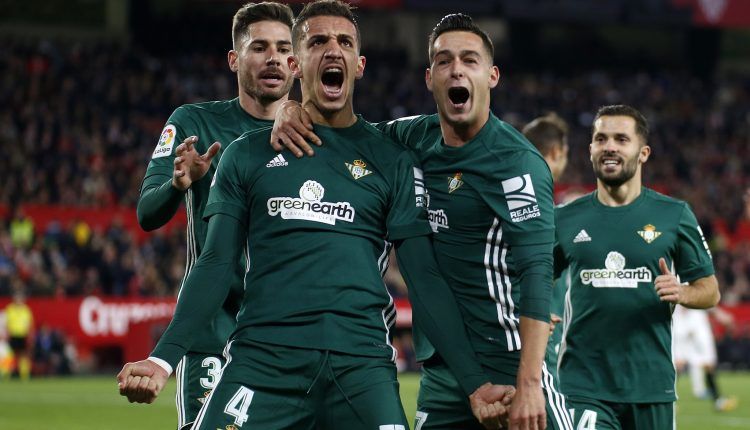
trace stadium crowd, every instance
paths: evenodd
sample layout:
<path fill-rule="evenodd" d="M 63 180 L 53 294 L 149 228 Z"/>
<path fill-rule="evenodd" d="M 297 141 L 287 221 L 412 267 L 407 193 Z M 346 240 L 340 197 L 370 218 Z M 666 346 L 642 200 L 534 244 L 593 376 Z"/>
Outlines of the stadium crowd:
<path fill-rule="evenodd" d="M 170 234 L 157 233 L 140 242 L 116 220 L 107 230 L 93 229 L 82 220 L 63 220 L 49 224 L 46 229 L 27 235 L 28 229 L 34 230 L 33 221 L 18 209 L 14 216 L 7 222 L 0 225 L 0 295 L 8 295 L 15 291 L 22 290 L 27 294 L 35 296 L 79 296 L 92 294 L 118 296 L 166 296 L 174 293 L 183 276 L 185 259 L 185 234 L 175 228 Z"/>
<path fill-rule="evenodd" d="M 222 54 L 188 53 L 157 57 L 137 48 L 104 43 L 70 44 L 33 41 L 3 40 L 4 49 L 0 54 L 0 100 L 0 142 L 6 153 L 0 160 L 0 204 L 8 209 L 0 227 L 0 294 L 9 294 L 11 284 L 24 283 L 32 295 L 103 293 L 117 295 L 174 295 L 184 266 L 184 238 L 180 235 L 155 235 L 140 243 L 116 223 L 106 231 L 92 231 L 85 223 L 68 220 L 24 233 L 24 222 L 17 208 L 26 204 L 81 205 L 93 207 L 134 206 L 145 167 L 166 118 L 176 106 L 191 102 L 232 97 L 234 75 L 228 71 Z M 652 123 L 653 156 L 644 182 L 669 194 L 690 202 L 710 241 L 725 304 L 750 299 L 750 181 L 750 80 L 726 77 L 711 83 L 680 72 L 611 72 L 596 70 L 562 73 L 520 71 L 499 62 L 504 76 L 493 98 L 493 113 L 518 128 L 543 112 L 555 111 L 572 125 L 570 167 L 558 186 L 560 190 L 592 183 L 587 159 L 590 124 L 597 106 L 620 102 L 640 107 Z M 392 66 L 409 64 L 405 51 L 368 52 L 367 72 L 358 90 L 356 111 L 374 121 L 434 111 L 434 103 L 423 82 L 423 69 Z"/>

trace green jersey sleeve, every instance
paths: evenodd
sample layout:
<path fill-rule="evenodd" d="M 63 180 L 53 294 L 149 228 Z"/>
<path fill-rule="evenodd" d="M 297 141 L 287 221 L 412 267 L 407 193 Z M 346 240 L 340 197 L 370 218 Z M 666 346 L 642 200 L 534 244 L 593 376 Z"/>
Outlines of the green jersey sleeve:
<path fill-rule="evenodd" d="M 168 120 L 163 129 L 146 171 L 141 187 L 139 199 L 137 205 L 137 217 L 142 228 L 148 231 L 161 227 L 173 217 L 183 199 L 184 193 L 174 188 L 171 183 L 176 147 L 191 134 L 195 127 L 187 109 L 183 106 L 175 110 Z"/>
<path fill-rule="evenodd" d="M 429 237 L 420 237 L 402 241 L 396 245 L 399 266 L 408 286 L 408 291 L 414 314 L 414 324 L 424 332 L 457 377 L 459 383 L 468 396 L 489 379 L 484 373 L 466 333 L 462 316 L 452 291 L 441 275 Z"/>
<path fill-rule="evenodd" d="M 172 175 L 173 165 L 175 155 L 174 153 L 178 145 L 189 136 L 195 134 L 196 126 L 189 113 L 190 111 L 185 106 L 181 106 L 173 112 L 167 121 L 163 129 L 158 142 L 152 154 L 152 157 L 147 168 L 144 181 L 153 175 L 161 174 Z"/>
<path fill-rule="evenodd" d="M 196 332 L 209 323 L 228 296 L 237 263 L 240 257 L 247 234 L 243 224 L 230 216 L 220 215 L 210 218 L 205 248 L 187 278 L 181 290 L 172 320 L 151 355 L 167 362 L 174 369 L 179 361 L 193 344 Z"/>
<path fill-rule="evenodd" d="M 439 123 L 436 116 L 432 115 L 419 115 L 415 116 L 404 117 L 393 120 L 371 124 L 382 131 L 397 143 L 408 149 L 419 152 L 427 145 L 430 140 L 427 135 L 432 128 L 439 127 Z"/>
<path fill-rule="evenodd" d="M 550 171 L 545 161 L 537 153 L 530 151 L 517 151 L 505 164 L 506 168 L 502 168 L 493 173 L 498 184 L 488 189 L 488 194 L 485 198 L 494 211 L 504 222 L 504 234 L 510 245 L 529 245 L 550 244 L 554 242 L 554 222 L 553 183 Z"/>
<path fill-rule="evenodd" d="M 243 161 L 248 161 L 243 150 L 246 143 L 246 138 L 239 138 L 228 147 L 221 159 L 213 178 L 207 204 L 203 214 L 205 220 L 216 214 L 223 214 L 228 215 L 244 223 L 247 219 L 249 210 L 245 172 Z"/>
<path fill-rule="evenodd" d="M 411 237 L 431 234 L 431 229 L 427 220 L 426 210 L 427 204 L 427 193 L 424 182 L 424 176 L 422 170 L 417 167 L 412 152 L 404 152 L 397 158 L 392 181 L 392 193 L 390 199 L 389 211 L 386 218 L 386 223 L 389 241 L 395 241 Z"/>
<path fill-rule="evenodd" d="M 677 247 L 675 257 L 675 265 L 676 271 L 682 282 L 691 282 L 698 279 L 709 276 L 714 274 L 713 264 L 710 252 L 702 231 L 694 214 L 686 203 L 680 217 L 679 225 L 677 234 L 678 238 Z"/>

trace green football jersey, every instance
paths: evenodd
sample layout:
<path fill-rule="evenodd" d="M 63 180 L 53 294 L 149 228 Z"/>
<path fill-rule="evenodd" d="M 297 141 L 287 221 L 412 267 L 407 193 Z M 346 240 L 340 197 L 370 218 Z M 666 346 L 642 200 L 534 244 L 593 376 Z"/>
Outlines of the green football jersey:
<path fill-rule="evenodd" d="M 313 130 L 325 143 L 314 156 L 298 159 L 277 153 L 268 145 L 270 130 L 246 134 L 233 143 L 219 165 L 204 216 L 223 214 L 234 217 L 247 226 L 247 252 L 251 261 L 245 279 L 246 290 L 233 339 L 244 339 L 294 347 L 329 350 L 358 355 L 395 358 L 389 332 L 395 321 L 395 307 L 382 278 L 387 266 L 391 242 L 411 237 L 431 234 L 424 207 L 426 203 L 421 171 L 415 167 L 414 157 L 359 117 L 355 124 L 346 128 L 332 128 L 316 125 Z"/>
<path fill-rule="evenodd" d="M 392 137 L 415 151 L 422 166 L 429 197 L 429 220 L 434 233 L 434 247 L 441 271 L 456 296 L 473 347 L 480 356 L 520 350 L 519 311 L 521 293 L 518 286 L 520 277 L 513 258 L 513 245 L 553 244 L 554 238 L 552 180 L 548 166 L 537 150 L 516 129 L 492 115 L 476 137 L 462 147 L 451 147 L 444 144 L 437 114 L 405 118 L 377 125 Z M 417 332 L 415 338 L 418 360 L 425 360 L 435 353 L 423 335 Z"/>
<path fill-rule="evenodd" d="M 212 159 L 212 164 L 205 176 L 192 184 L 185 195 L 185 203 L 187 214 L 187 255 L 184 281 L 200 254 L 205 242 L 207 223 L 201 218 L 208 199 L 210 184 L 222 153 L 230 143 L 246 131 L 273 126 L 273 121 L 256 119 L 243 110 L 238 98 L 236 99 L 184 105 L 175 110 L 167 121 L 146 172 L 144 182 L 151 176 L 156 175 L 172 176 L 176 148 L 186 138 L 194 135 L 199 138 L 194 147 L 198 153 L 203 154 L 214 141 L 222 143 L 222 150 Z M 244 257 L 237 265 L 237 273 L 227 300 L 210 324 L 195 334 L 195 342 L 190 350 L 202 353 L 221 354 L 229 336 L 233 331 L 243 291 L 242 279 L 246 265 Z"/>
<path fill-rule="evenodd" d="M 663 257 L 682 282 L 689 282 L 714 274 L 711 257 L 696 218 L 686 203 L 644 188 L 639 197 L 627 206 L 609 207 L 599 202 L 594 192 L 556 210 L 557 227 L 555 257 L 556 273 L 567 267 L 570 271 L 571 285 L 566 301 L 564 339 L 560 349 L 559 370 L 562 391 L 568 395 L 613 402 L 632 403 L 670 402 L 675 400 L 675 374 L 671 353 L 671 304 L 659 300 L 653 281 L 660 275 L 659 258 Z"/>
<path fill-rule="evenodd" d="M 565 296 L 570 285 L 570 276 L 569 271 L 565 270 L 561 274 L 555 281 L 552 290 L 550 305 L 550 312 L 562 318 L 564 314 Z M 545 355 L 545 360 L 548 369 L 557 375 L 559 348 L 562 341 L 564 323 L 558 323 L 555 327 L 554 331 L 550 334 Z"/>

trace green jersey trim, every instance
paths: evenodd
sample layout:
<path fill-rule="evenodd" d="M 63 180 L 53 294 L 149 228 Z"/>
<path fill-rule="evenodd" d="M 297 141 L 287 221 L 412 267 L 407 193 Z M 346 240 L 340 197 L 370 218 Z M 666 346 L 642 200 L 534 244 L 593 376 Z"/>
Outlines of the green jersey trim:
<path fill-rule="evenodd" d="M 508 245 L 503 239 L 503 228 L 499 218 L 495 217 L 492 225 L 487 234 L 487 240 L 484 257 L 485 272 L 490 296 L 496 307 L 498 322 L 505 332 L 506 344 L 509 351 L 521 350 L 521 342 L 519 330 L 520 319 L 515 316 L 515 304 L 512 298 L 512 287 L 508 272 L 508 268 L 506 259 L 508 252 Z"/>

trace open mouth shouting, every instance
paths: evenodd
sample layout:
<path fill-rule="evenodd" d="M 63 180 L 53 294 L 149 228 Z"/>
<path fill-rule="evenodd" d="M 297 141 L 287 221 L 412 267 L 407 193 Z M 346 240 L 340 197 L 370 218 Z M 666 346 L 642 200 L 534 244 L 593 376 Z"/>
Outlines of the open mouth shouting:
<path fill-rule="evenodd" d="M 263 70 L 259 75 L 259 79 L 265 86 L 272 87 L 277 87 L 283 85 L 286 77 L 284 73 L 279 69 L 275 67 L 271 67 Z"/>
<path fill-rule="evenodd" d="M 323 71 L 321 78 L 322 87 L 325 95 L 328 99 L 333 100 L 338 99 L 343 94 L 344 72 L 341 66 L 332 65 L 326 67 Z"/>
<path fill-rule="evenodd" d="M 465 87 L 459 86 L 449 88 L 448 92 L 448 96 L 451 106 L 456 110 L 463 110 L 470 98 L 470 91 Z"/>

